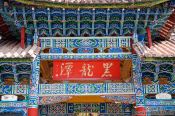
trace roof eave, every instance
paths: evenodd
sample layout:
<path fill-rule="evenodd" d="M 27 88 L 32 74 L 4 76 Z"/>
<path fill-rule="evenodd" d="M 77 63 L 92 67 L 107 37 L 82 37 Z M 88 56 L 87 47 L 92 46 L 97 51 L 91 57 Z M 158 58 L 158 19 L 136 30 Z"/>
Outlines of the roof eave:
<path fill-rule="evenodd" d="M 43 7 L 47 7 L 62 8 L 128 8 L 126 9 L 134 8 L 139 8 L 152 7 L 156 5 L 164 3 L 169 1 L 171 0 L 152 0 L 143 2 L 127 3 L 110 4 L 75 4 L 59 3 L 51 2 L 47 2 L 41 1 L 43 2 L 38 1 L 34 1 L 22 0 L 16 0 L 14 1 L 27 5 L 29 5 Z"/>

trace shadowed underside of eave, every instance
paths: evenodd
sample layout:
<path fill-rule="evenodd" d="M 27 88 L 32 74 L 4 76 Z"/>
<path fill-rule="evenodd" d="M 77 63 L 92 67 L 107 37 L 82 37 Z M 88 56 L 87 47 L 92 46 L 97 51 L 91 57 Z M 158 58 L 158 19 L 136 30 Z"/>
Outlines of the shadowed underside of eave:
<path fill-rule="evenodd" d="M 111 4 L 75 4 L 59 3 L 51 2 L 47 2 L 41 1 L 43 2 L 38 1 L 34 1 L 22 0 L 16 0 L 14 1 L 27 5 L 29 5 L 43 7 L 47 7 L 62 8 L 139 8 L 152 7 L 156 5 L 170 1 L 171 0 L 153 0 L 141 2 L 129 3 L 121 3 L 113 4 L 115 3 Z"/>

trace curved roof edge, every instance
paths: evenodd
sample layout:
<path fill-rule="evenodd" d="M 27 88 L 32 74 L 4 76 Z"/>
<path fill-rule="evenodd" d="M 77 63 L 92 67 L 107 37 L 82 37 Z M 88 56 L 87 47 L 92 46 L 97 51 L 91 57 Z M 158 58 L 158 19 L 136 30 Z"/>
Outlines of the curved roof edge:
<path fill-rule="evenodd" d="M 31 0 L 33 1 L 25 0 L 14 0 L 14 1 L 27 5 L 37 6 L 44 7 L 62 8 L 141 8 L 150 7 L 163 3 L 170 1 L 171 0 L 152 0 L 139 2 L 131 3 L 108 3 L 102 4 L 98 3 L 94 4 L 83 4 L 63 3 L 52 2 L 44 1 L 40 2 L 42 1 L 35 1 Z"/>
<path fill-rule="evenodd" d="M 148 2 L 153 0 L 35 0 L 35 1 L 39 1 L 44 2 L 42 1 L 47 2 L 61 3 L 72 4 L 121 4 L 121 3 L 125 4 L 130 3 L 134 3 L 139 2 L 137 3 L 142 2 Z M 28 0 L 31 1 L 33 0 Z M 155 1 L 157 0 L 154 0 Z"/>

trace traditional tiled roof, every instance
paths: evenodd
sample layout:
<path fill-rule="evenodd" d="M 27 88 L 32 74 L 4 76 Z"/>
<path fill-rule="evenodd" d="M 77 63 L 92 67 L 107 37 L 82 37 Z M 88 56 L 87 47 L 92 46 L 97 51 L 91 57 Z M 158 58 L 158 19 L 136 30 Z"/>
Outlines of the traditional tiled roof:
<path fill-rule="evenodd" d="M 88 3 L 89 4 L 94 3 L 98 4 L 99 3 L 103 3 L 101 4 L 106 3 L 104 4 L 109 3 L 124 3 L 137 2 L 148 1 L 150 0 L 41 0 L 44 1 L 56 2 L 65 3 L 73 3 L 80 4 L 78 3 L 84 4 Z"/>
<path fill-rule="evenodd" d="M 169 40 L 158 42 L 153 43 L 153 47 L 152 45 L 151 48 L 149 48 L 144 44 L 140 42 L 135 43 L 133 46 L 133 47 L 138 55 L 141 57 L 162 57 L 160 58 L 165 57 L 175 57 L 175 37 Z"/>
<path fill-rule="evenodd" d="M 36 45 L 31 46 L 31 45 L 28 46 L 24 49 L 21 48 L 20 44 L 21 43 L 13 40 L 7 40 L 3 39 L 5 40 L 0 40 L 0 58 L 35 58 L 38 53 L 39 53 L 40 49 L 41 48 Z"/>
<path fill-rule="evenodd" d="M 119 9 L 119 8 L 123 9 L 124 8 L 128 9 L 137 8 L 144 8 L 149 7 L 149 8 L 159 4 L 166 3 L 170 1 L 171 0 L 13 0 L 13 5 L 18 5 L 18 3 L 26 4 L 28 6 L 40 6 L 48 8 L 68 8 L 72 9 L 79 8 L 77 9 L 89 8 L 87 9 L 98 8 L 102 9 L 105 8 L 115 8 Z"/>

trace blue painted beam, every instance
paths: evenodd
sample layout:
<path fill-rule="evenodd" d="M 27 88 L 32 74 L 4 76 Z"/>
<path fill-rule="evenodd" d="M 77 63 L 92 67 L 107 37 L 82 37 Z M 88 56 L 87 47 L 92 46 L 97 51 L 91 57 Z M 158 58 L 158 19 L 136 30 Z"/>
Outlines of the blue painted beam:
<path fill-rule="evenodd" d="M 0 109 L 3 108 L 23 108 L 28 106 L 28 103 L 23 101 L 19 101 L 9 102 L 4 102 L 0 101 Z"/>
<path fill-rule="evenodd" d="M 145 105 L 148 106 L 164 106 L 162 105 L 171 106 L 175 106 L 175 100 L 174 99 L 168 100 L 159 100 L 155 99 L 153 100 L 149 99 L 145 99 Z"/>
<path fill-rule="evenodd" d="M 152 84 L 150 85 L 144 85 L 144 93 L 147 94 L 151 94 L 164 93 L 175 94 L 175 84 L 168 84 L 162 85 L 156 84 Z"/>
<path fill-rule="evenodd" d="M 151 94 L 166 93 L 173 94 L 175 93 L 174 89 L 175 84 L 163 85 L 155 84 L 151 84 L 153 85 L 145 85 L 143 86 L 144 90 L 144 94 Z M 4 95 L 8 94 L 23 95 L 27 95 L 29 92 L 28 88 L 30 88 L 26 85 L 12 85 L 14 86 L 1 85 L 0 88 L 0 94 L 6 94 Z M 66 85 L 68 87 L 72 87 L 72 86 L 68 86 L 69 83 L 65 84 L 40 84 L 39 86 L 43 88 L 44 86 L 44 92 L 48 92 L 47 91 L 46 87 L 51 88 L 51 87 L 54 88 L 53 91 L 55 91 L 55 89 L 55 88 L 60 87 L 60 91 L 65 89 Z M 64 94 L 64 93 L 68 94 L 64 91 L 61 91 L 63 92 L 59 94 Z M 111 87 L 111 84 L 107 84 L 109 85 L 105 87 Z M 92 85 L 96 86 L 99 84 L 94 84 Z M 39 91 L 42 91 L 43 92 L 40 87 Z M 78 83 L 74 83 L 77 84 L 78 86 Z M 113 83 L 114 85 L 115 85 L 115 83 Z M 71 85 L 71 83 L 69 84 Z M 117 84 L 116 82 L 116 86 Z M 87 86 L 86 84 L 85 86 Z M 120 86 L 122 86 L 121 84 Z M 72 88 L 68 88 L 70 89 Z M 113 89 L 115 89 L 114 87 Z"/>
<path fill-rule="evenodd" d="M 97 53 L 87 54 L 81 53 L 83 54 L 78 53 L 80 54 L 71 53 L 67 54 L 61 53 L 55 53 L 57 54 L 51 53 L 42 53 L 40 54 L 41 60 L 56 60 L 65 59 L 63 60 L 68 59 L 132 59 L 132 54 L 130 53 Z"/>
<path fill-rule="evenodd" d="M 158 111 L 158 112 L 166 110 L 166 111 L 170 110 L 168 111 L 175 111 L 175 106 L 146 106 L 147 109 L 149 109 L 148 112 L 153 111 Z"/>
<path fill-rule="evenodd" d="M 134 90 L 133 85 L 132 83 L 98 83 L 94 84 L 88 83 L 89 84 L 72 83 L 64 83 L 62 84 L 40 84 L 39 89 L 39 96 L 47 96 L 64 95 L 103 95 L 122 94 L 134 94 Z"/>
<path fill-rule="evenodd" d="M 84 47 L 87 48 L 96 48 L 102 51 L 107 48 L 121 48 L 125 47 L 129 51 L 131 48 L 130 41 L 132 38 L 132 36 L 123 36 L 113 37 L 108 36 L 104 37 L 41 37 L 39 38 L 41 42 L 41 48 L 42 50 L 46 48 L 64 48 L 69 50 L 70 53 L 73 49 L 78 48 Z"/>

